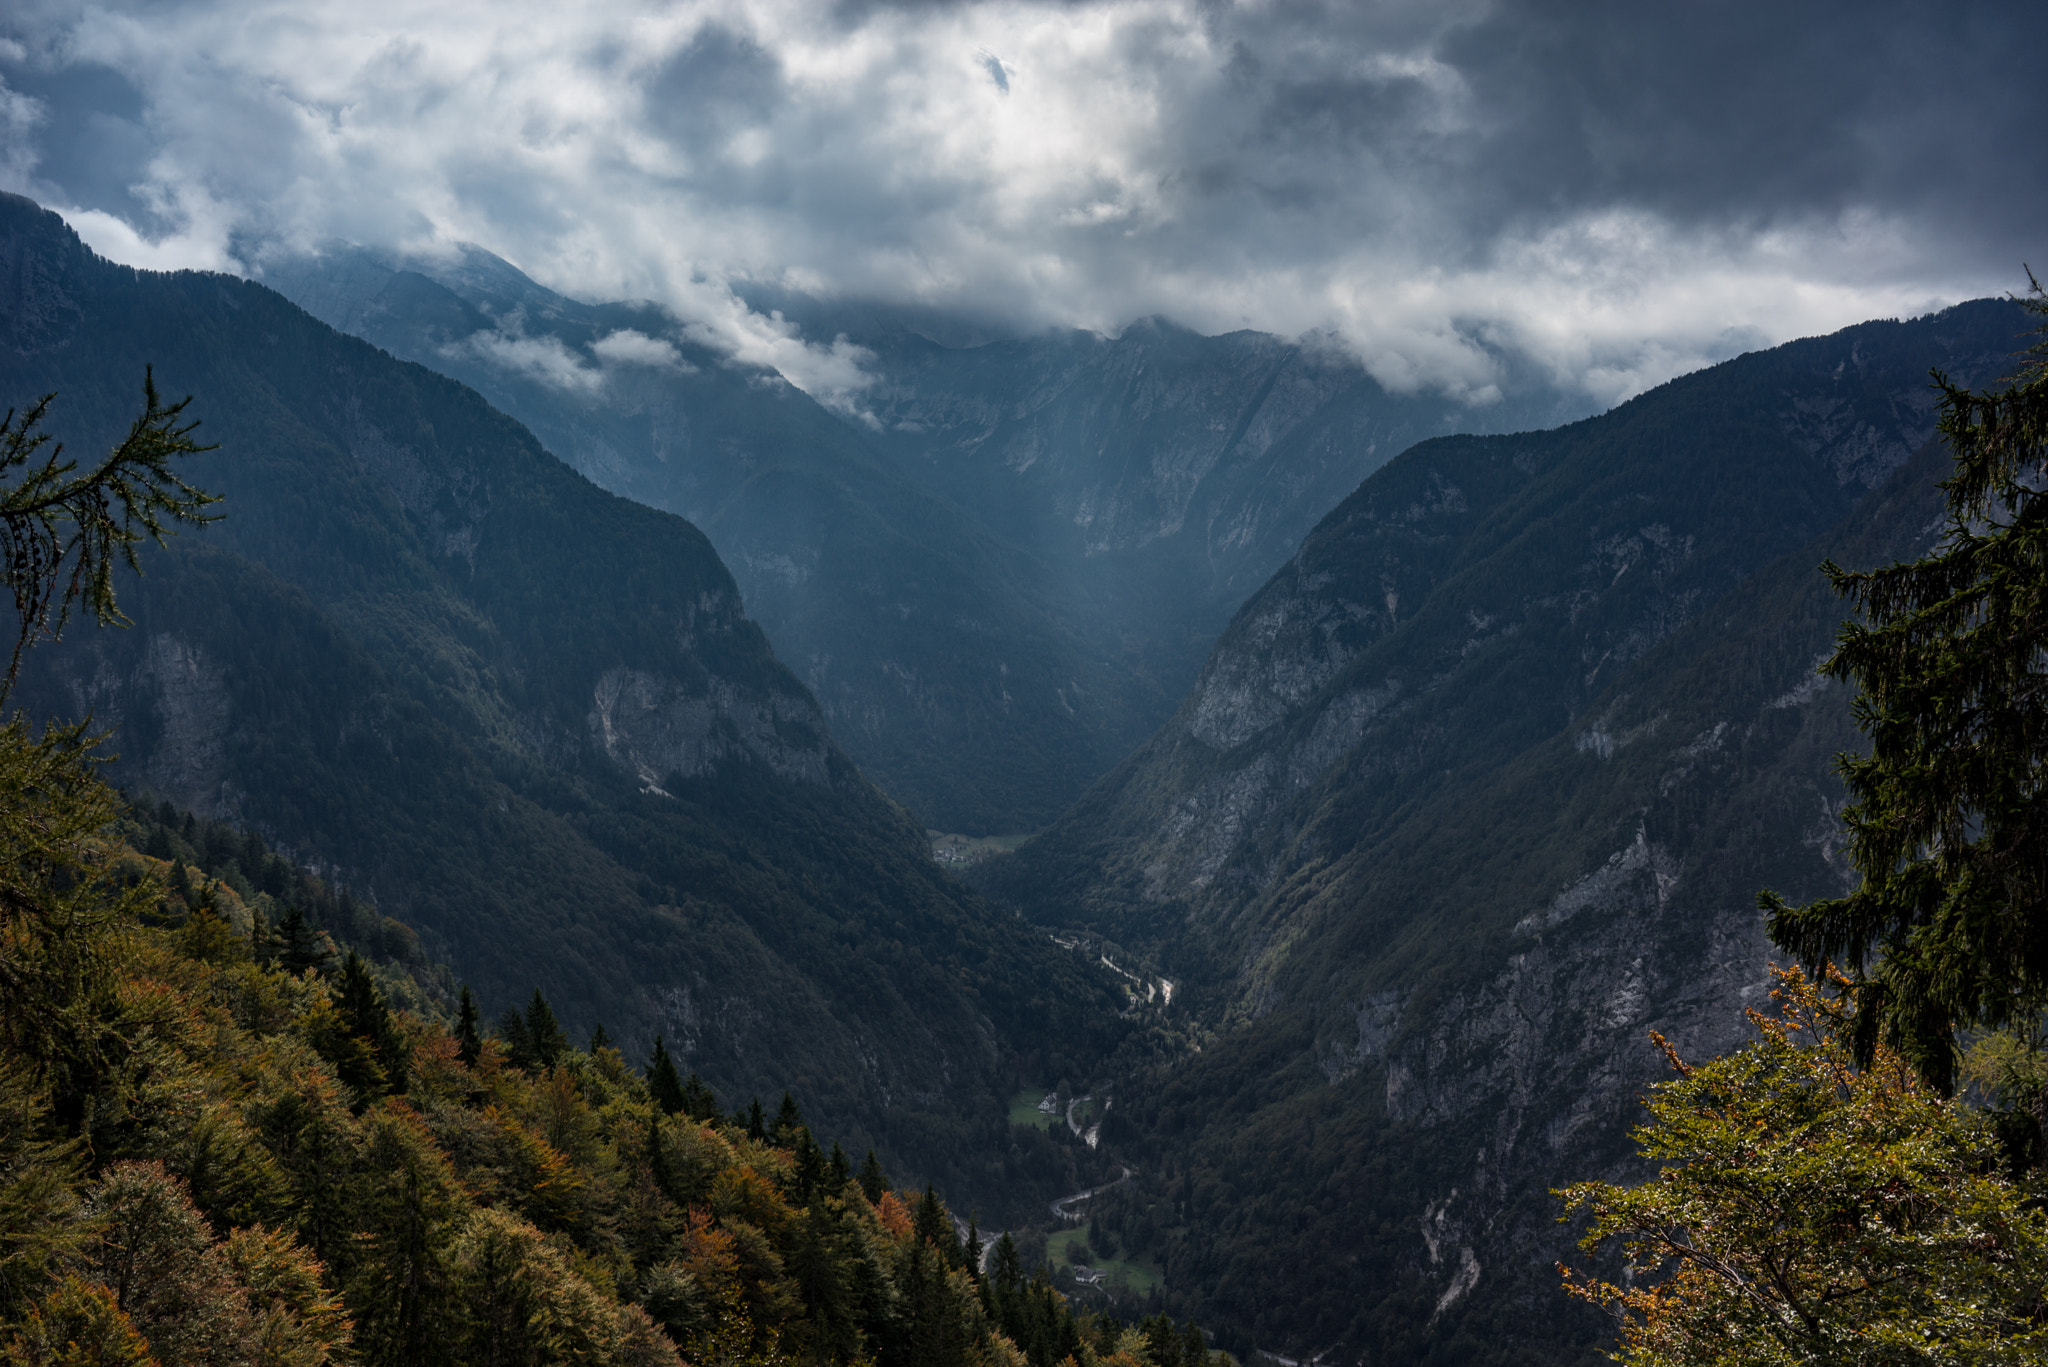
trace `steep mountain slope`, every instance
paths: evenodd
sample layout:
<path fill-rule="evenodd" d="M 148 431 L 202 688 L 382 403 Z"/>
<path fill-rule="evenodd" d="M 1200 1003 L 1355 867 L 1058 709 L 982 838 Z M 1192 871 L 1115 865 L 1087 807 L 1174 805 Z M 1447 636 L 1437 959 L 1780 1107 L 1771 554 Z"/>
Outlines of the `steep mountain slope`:
<path fill-rule="evenodd" d="M 1505 430 L 1555 420 L 1561 398 L 1535 383 L 1516 401 L 1465 409 L 1433 396 L 1393 396 L 1339 354 L 1248 332 L 1208 339 L 1153 319 L 1112 338 L 1077 332 L 996 338 L 937 315 L 753 289 L 751 301 L 802 322 L 804 336 L 854 345 L 875 382 L 853 395 L 861 415 L 834 415 L 781 381 L 725 362 L 664 311 L 645 305 L 585 305 L 548 292 L 488 252 L 402 260 L 337 245 L 319 256 L 270 262 L 264 278 L 330 324 L 471 384 L 603 487 L 695 520 L 734 569 L 750 612 L 814 691 L 842 742 L 873 778 L 935 826 L 979 834 L 1040 828 L 1168 716 L 1230 613 L 1364 475 L 1414 440 L 1450 430 Z"/>
<path fill-rule="evenodd" d="M 1294 550 L 1323 514 L 1394 454 L 1429 435 L 1531 429 L 1581 414 L 1547 386 L 1533 385 L 1513 400 L 1466 407 L 1433 394 L 1392 394 L 1341 350 L 1248 331 L 1205 337 L 1158 318 L 1139 320 L 1114 338 L 1079 331 L 1000 340 L 972 348 L 936 346 L 904 330 L 864 331 L 855 317 L 848 337 L 876 351 L 879 382 L 860 396 L 882 424 L 877 442 L 906 474 L 975 513 L 1002 534 L 1060 565 L 1127 639 L 1143 640 L 1164 675 L 1189 678 L 1227 618 Z"/>
<path fill-rule="evenodd" d="M 1148 1181 L 1108 1199 L 1097 1216 L 1157 1251 L 1172 1282 L 1251 1343 L 1346 1361 L 1560 1362 L 1583 1356 L 1599 1327 L 1574 1316 L 1554 1290 L 1553 1262 L 1571 1253 L 1547 1189 L 1625 1161 L 1631 1095 L 1663 1067 L 1642 1036 L 1656 1028 L 1690 1052 L 1733 1043 L 1767 957 L 1753 898 L 1766 885 L 1800 898 L 1841 887 L 1830 756 L 1855 742 L 1844 698 L 1811 674 L 1842 614 L 1814 567 L 1824 555 L 1868 564 L 1924 546 L 1938 506 L 1928 366 L 1981 382 L 2001 373 L 2025 321 L 2013 305 L 1979 302 L 1907 324 L 1875 323 L 1743 358 L 1670 384 L 1607 415 L 1546 434 L 1432 440 L 1404 453 L 1337 508 L 1232 623 L 1173 722 L 1045 836 L 989 877 L 1046 922 L 1088 926 L 1170 964 L 1217 1038 L 1197 1055 L 1124 1083 L 1116 1141 L 1140 1156 Z"/>
<path fill-rule="evenodd" d="M 612 492 L 683 515 L 704 529 L 736 576 L 748 611 L 817 697 L 836 736 L 869 775 L 931 826 L 981 835 L 1044 825 L 1164 718 L 1186 681 L 1160 687 L 1120 651 L 1103 648 L 1053 573 L 954 507 L 883 467 L 865 436 L 775 375 L 728 363 L 653 306 L 580 304 L 539 287 L 501 260 L 475 249 L 451 260 L 402 262 L 339 246 L 320 257 L 273 263 L 265 279 L 331 325 L 470 384 L 586 475 Z"/>
<path fill-rule="evenodd" d="M 409 922 L 494 1008 L 520 1002 L 538 983 L 579 1038 L 601 1019 L 636 1059 L 657 1031 L 730 1102 L 790 1086 L 819 1122 L 984 1200 L 1002 1184 L 1000 1136 L 1015 1056 L 1050 1039 L 1084 1052 L 1110 1042 L 1114 1001 L 1099 978 L 935 869 L 920 831 L 837 750 L 816 702 L 773 657 L 708 541 L 684 521 L 598 490 L 467 388 L 328 329 L 267 288 L 218 275 L 141 273 L 95 259 L 57 217 L 12 197 L 0 201 L 0 393 L 62 393 L 51 420 L 76 451 L 91 451 L 129 419 L 146 362 L 168 392 L 188 392 L 218 452 L 193 463 L 197 482 L 226 496 L 224 521 L 151 558 L 148 576 L 122 592 L 134 631 L 83 633 L 37 652 L 17 699 L 46 716 L 91 712 L 119 728 L 117 780 L 251 826 L 302 862 Z"/>

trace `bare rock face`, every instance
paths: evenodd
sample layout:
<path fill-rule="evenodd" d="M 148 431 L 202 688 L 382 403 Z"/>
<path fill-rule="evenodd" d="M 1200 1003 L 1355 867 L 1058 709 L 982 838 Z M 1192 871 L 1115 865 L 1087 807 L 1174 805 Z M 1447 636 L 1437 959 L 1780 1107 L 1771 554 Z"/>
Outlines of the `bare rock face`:
<path fill-rule="evenodd" d="M 1388 1342 L 1531 1341 L 1530 1362 L 1568 1355 L 1584 1333 L 1551 1298 L 1549 1266 L 1572 1253 L 1548 1190 L 1584 1176 L 1627 1172 L 1634 1097 L 1666 1069 L 1645 1036 L 1659 1031 L 1686 1055 L 1723 1052 L 1746 1035 L 1742 1007 L 1764 1003 L 1771 959 L 1754 899 L 1765 886 L 1802 900 L 1844 889 L 1833 756 L 1858 744 L 1844 692 L 1814 680 L 1842 613 L 1815 567 L 1824 557 L 1861 565 L 1921 552 L 1938 504 L 1932 408 L 1920 398 L 1929 365 L 1977 379 L 1996 376 L 2022 320 L 2010 305 L 1984 302 L 1911 324 L 1872 324 L 1751 356 L 1668 385 L 1603 417 L 1546 433 L 1434 440 L 1409 449 L 1340 504 L 1235 617 L 1173 721 L 1058 826 L 988 878 L 1045 921 L 1083 925 L 1188 970 L 1217 1039 L 1126 1088 L 1174 1098 L 1177 1132 L 1206 1104 L 1220 1113 L 1175 1158 L 1184 1172 L 1223 1171 L 1248 1142 L 1274 1155 L 1259 1193 L 1213 1196 L 1203 1227 L 1233 1230 L 1222 1253 L 1166 1252 L 1168 1281 L 1261 1264 L 1294 1269 L 1261 1288 L 1213 1281 L 1202 1311 L 1221 1322 L 1265 1325 L 1263 1348 L 1330 1361 L 1379 1360 Z M 1249 1114 L 1236 1102 L 1245 1069 L 1273 1079 Z M 1325 1288 L 1278 1310 L 1290 1280 Z"/>
<path fill-rule="evenodd" d="M 747 757 L 763 763 L 779 776 L 821 785 L 829 782 L 829 755 L 822 718 L 811 700 L 790 694 L 750 698 L 732 684 L 717 680 L 703 694 L 690 694 L 676 681 L 642 670 L 614 668 L 600 677 L 595 688 L 589 728 L 603 754 L 640 779 L 647 791 L 660 791 L 660 782 L 671 775 L 695 777 L 712 771 L 721 759 Z"/>

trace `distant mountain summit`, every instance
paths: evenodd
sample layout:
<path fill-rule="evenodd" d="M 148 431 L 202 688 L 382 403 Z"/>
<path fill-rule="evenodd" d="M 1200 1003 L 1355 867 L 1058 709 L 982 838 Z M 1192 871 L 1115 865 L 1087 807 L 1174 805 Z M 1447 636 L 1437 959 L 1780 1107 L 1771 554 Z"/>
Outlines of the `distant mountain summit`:
<path fill-rule="evenodd" d="M 83 716 L 116 728 L 117 782 L 245 827 L 418 931 L 495 1012 L 543 989 L 576 1039 L 601 1022 L 637 1062 L 660 1032 L 681 1068 L 701 1072 L 729 1105 L 791 1089 L 825 1132 L 856 1148 L 871 1141 L 993 1211 L 1022 1188 L 1002 1173 L 1005 1102 L 1020 1068 L 1035 1079 L 1048 1046 L 1087 1057 L 1115 1043 L 1120 997 L 1100 974 L 1007 914 L 997 914 L 932 863 L 924 834 L 847 760 L 806 686 L 777 661 L 708 540 L 683 519 L 604 492 L 548 454 L 530 433 L 460 384 L 334 331 L 268 288 L 222 275 L 136 271 L 95 258 L 53 213 L 0 197 L 0 390 L 17 404 L 56 390 L 50 426 L 81 454 L 110 441 L 134 413 L 146 363 L 166 393 L 187 394 L 217 452 L 192 462 L 191 478 L 225 497 L 219 524 L 176 539 L 121 596 L 134 630 L 74 633 L 34 654 L 17 700 L 42 716 Z"/>
<path fill-rule="evenodd" d="M 1922 551 L 1941 524 L 1930 366 L 1973 384 L 2005 374 L 2029 321 L 2015 304 L 1983 300 L 1906 323 L 1879 322 L 1757 353 L 1669 383 L 1602 416 L 1538 434 L 1440 438 L 1410 447 L 1341 502 L 1235 615 L 1173 719 L 1041 837 L 985 878 L 1048 927 L 1089 930 L 1164 968 L 1215 1036 L 1198 1052 L 1123 1079 L 1105 1136 L 1147 1173 L 1091 1213 L 1129 1246 L 1154 1256 L 1197 1313 L 1288 1356 L 1335 1362 L 1571 1362 L 1602 1331 L 1556 1292 L 1552 1264 L 1573 1254 L 1548 1190 L 1628 1162 L 1634 1095 L 1664 1069 L 1645 1032 L 1662 1031 L 1689 1057 L 1731 1046 L 1767 978 L 1758 889 L 1804 899 L 1844 888 L 1833 755 L 1859 746 L 1844 693 L 1814 675 L 1843 615 L 1817 564 L 1873 565 Z"/>
<path fill-rule="evenodd" d="M 858 415 L 830 412 L 772 374 L 730 363 L 653 305 L 579 303 L 547 291 L 486 251 L 405 259 L 338 245 L 316 256 L 268 264 L 265 279 L 330 324 L 474 386 L 598 484 L 700 524 L 733 570 L 750 613 L 817 697 L 837 737 L 868 774 L 933 827 L 979 835 L 1041 828 L 1165 720 L 1231 612 L 1363 476 L 1414 440 L 1450 430 L 1499 430 L 1554 420 L 1555 393 L 1480 410 L 1384 391 L 1351 359 L 1256 333 L 1204 338 L 1160 320 L 1139 321 L 1114 340 L 1083 331 L 1017 336 L 924 312 L 751 289 L 750 302 L 793 319 L 813 341 L 858 346 L 872 383 L 850 395 Z"/>

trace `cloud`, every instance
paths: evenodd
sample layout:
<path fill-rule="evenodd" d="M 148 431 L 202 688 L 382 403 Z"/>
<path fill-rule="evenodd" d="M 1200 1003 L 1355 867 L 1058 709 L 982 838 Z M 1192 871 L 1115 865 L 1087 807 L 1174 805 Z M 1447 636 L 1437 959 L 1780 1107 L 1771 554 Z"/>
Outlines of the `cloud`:
<path fill-rule="evenodd" d="M 602 369 L 585 365 L 557 336 L 530 338 L 496 330 L 480 330 L 440 349 L 448 358 L 471 358 L 567 393 L 589 395 L 601 390 L 606 380 Z"/>
<path fill-rule="evenodd" d="M 2030 65 L 2048 37 L 2048 8 L 1990 1 L 1648 6 L 1616 0 L 1443 0 L 1221 5 L 1199 0 L 817 6 L 795 0 L 679 0 L 678 4 L 456 0 L 427 8 L 385 0 L 147 0 L 94 6 L 28 0 L 0 25 L 0 177 L 64 210 L 96 246 L 127 259 L 220 266 L 335 237 L 411 251 L 475 241 L 570 295 L 659 299 L 700 340 L 855 412 L 867 379 L 859 349 L 746 309 L 730 286 L 743 281 L 956 311 L 995 323 L 1115 328 L 1152 312 L 1210 331 L 1246 326 L 1335 337 L 1389 383 L 1483 400 L 1513 359 L 1606 401 L 1738 348 L 2009 287 L 2048 223 L 2047 95 Z"/>
<path fill-rule="evenodd" d="M 632 329 L 621 329 L 590 343 L 590 350 L 602 360 L 623 365 L 634 365 L 686 374 L 695 372 L 696 368 L 683 358 L 674 343 L 665 339 L 652 337 Z"/>

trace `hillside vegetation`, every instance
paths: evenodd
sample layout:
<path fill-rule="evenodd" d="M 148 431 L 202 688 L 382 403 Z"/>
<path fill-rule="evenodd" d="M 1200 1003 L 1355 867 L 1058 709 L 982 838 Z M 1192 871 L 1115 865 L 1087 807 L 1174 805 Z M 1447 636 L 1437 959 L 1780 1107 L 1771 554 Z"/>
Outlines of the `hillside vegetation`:
<path fill-rule="evenodd" d="M 824 1152 L 792 1103 L 727 1119 L 695 1077 L 684 1092 L 670 1070 L 644 1080 L 600 1032 L 586 1049 L 572 1048 L 541 995 L 508 1021 L 515 1043 L 479 1031 L 467 992 L 449 1013 L 445 971 L 419 962 L 411 936 L 245 838 L 170 809 L 129 809 L 91 773 L 92 751 L 70 731 L 35 740 L 19 721 L 0 731 L 0 998 L 0 1353 L 25 1364 L 258 1365 L 493 1363 L 680 1364 L 874 1363 L 894 1367 L 1221 1367 L 1195 1329 L 1076 1315 L 1005 1241 L 983 1274 L 978 1240 L 962 1241 L 933 1191 L 892 1191 L 871 1152 L 857 1170 L 837 1144 Z M 316 920 L 331 917 L 351 946 L 344 957 Z M 386 956 L 374 970 L 353 948 L 357 937 Z"/>
<path fill-rule="evenodd" d="M 726 1096 L 795 1094 L 820 1125 L 1001 1218 L 1004 1203 L 1043 1199 L 1008 1143 L 1004 1104 L 1018 1076 L 1113 1049 L 1127 1026 L 1111 978 L 985 902 L 932 863 L 924 831 L 870 785 L 834 743 L 813 697 L 774 657 L 708 542 L 685 521 L 605 493 L 554 459 L 527 432 L 460 385 L 330 330 L 269 289 L 220 275 L 142 273 L 95 259 L 56 217 L 14 197 L 0 201 L 0 391 L 27 399 L 57 391 L 48 424 L 77 452 L 103 449 L 126 426 L 147 363 L 166 393 L 191 394 L 211 451 L 190 462 L 196 483 L 223 496 L 221 521 L 174 541 L 122 595 L 134 630 L 75 634 L 32 655 L 15 700 L 41 718 L 84 716 L 115 730 L 113 777 L 132 791 L 259 833 L 275 848 L 416 933 L 496 1014 L 541 988 L 579 1039 L 601 1021 L 635 1059 L 661 1034 L 680 1062 Z"/>

